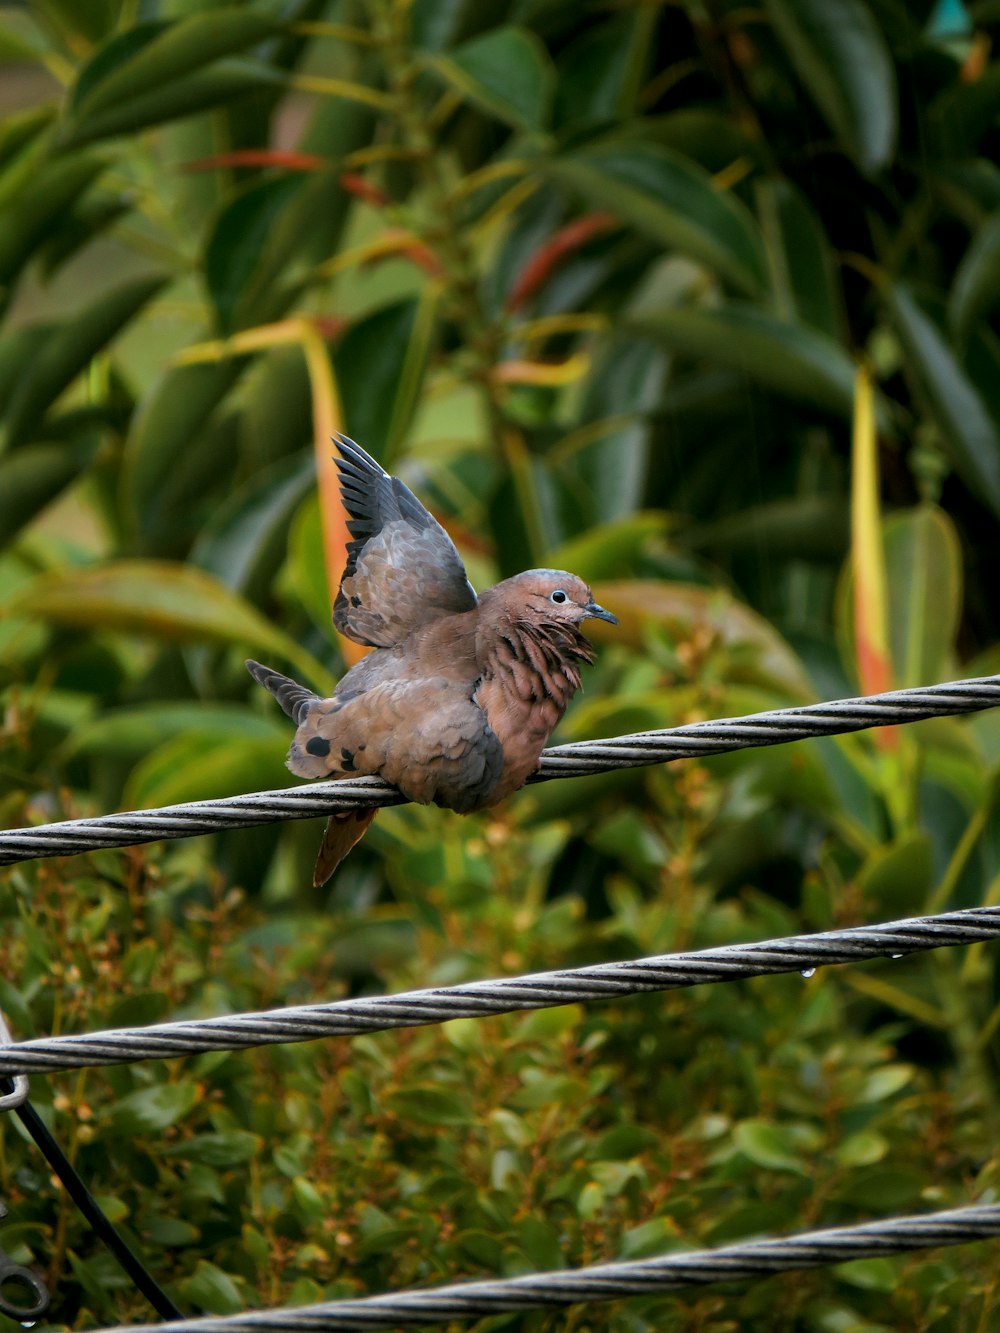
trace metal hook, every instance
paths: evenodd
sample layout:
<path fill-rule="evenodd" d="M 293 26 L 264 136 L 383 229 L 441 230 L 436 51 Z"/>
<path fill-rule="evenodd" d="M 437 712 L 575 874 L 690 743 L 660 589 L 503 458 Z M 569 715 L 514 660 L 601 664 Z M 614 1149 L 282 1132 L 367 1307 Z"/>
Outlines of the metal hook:
<path fill-rule="evenodd" d="M 4 1081 L 13 1084 L 10 1092 L 0 1095 L 0 1111 L 12 1110 L 22 1105 L 27 1098 L 29 1090 L 29 1081 L 27 1075 L 21 1074 Z M 8 1028 L 2 1012 L 0 1012 L 0 1046 L 14 1045 L 14 1039 Z"/>
<path fill-rule="evenodd" d="M 50 1295 L 45 1283 L 31 1270 L 24 1266 L 14 1263 L 4 1251 L 0 1248 L 0 1312 L 29 1326 L 49 1309 Z M 14 1294 L 8 1294 L 8 1283 L 13 1289 L 13 1293 L 20 1297 L 25 1287 L 32 1297 L 29 1303 L 15 1299 Z M 0 1219 L 8 1215 L 7 1206 L 0 1200 Z"/>
<path fill-rule="evenodd" d="M 50 1295 L 45 1283 L 33 1271 L 22 1265 L 16 1264 L 0 1247 L 0 1312 L 29 1326 L 49 1309 Z M 0 1080 L 0 1087 L 8 1086 L 11 1090 L 0 1095 L 0 1112 L 19 1108 L 26 1102 L 29 1089 L 28 1076 L 21 1074 Z M 0 1012 L 0 1046 L 13 1045 L 14 1040 Z M 0 1199 L 0 1221 L 8 1215 L 7 1205 Z M 28 1292 L 32 1298 L 29 1303 L 23 1303 Z"/>

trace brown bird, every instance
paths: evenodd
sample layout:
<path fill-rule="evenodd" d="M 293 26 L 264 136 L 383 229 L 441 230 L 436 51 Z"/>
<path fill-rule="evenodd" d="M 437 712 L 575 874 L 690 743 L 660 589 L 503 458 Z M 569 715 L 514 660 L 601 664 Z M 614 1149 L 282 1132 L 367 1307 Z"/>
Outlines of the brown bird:
<path fill-rule="evenodd" d="M 344 436 L 336 437 L 340 488 L 350 518 L 346 565 L 332 618 L 339 633 L 376 649 L 346 673 L 328 700 L 254 660 L 246 667 L 298 725 L 286 762 L 292 772 L 306 778 L 378 775 L 395 785 L 408 799 L 465 813 L 493 806 L 523 785 L 538 766 L 542 750 L 580 683 L 580 666 L 593 662 L 593 649 L 578 627 L 590 617 L 618 624 L 617 617 L 597 604 L 581 578 L 563 571 L 536 568 L 505 580 L 476 597 L 457 550 L 442 527 L 399 479 L 388 475 L 362 448 Z M 331 815 L 314 871 L 314 884 L 323 885 L 368 827 L 377 812 L 373 809 Z"/>

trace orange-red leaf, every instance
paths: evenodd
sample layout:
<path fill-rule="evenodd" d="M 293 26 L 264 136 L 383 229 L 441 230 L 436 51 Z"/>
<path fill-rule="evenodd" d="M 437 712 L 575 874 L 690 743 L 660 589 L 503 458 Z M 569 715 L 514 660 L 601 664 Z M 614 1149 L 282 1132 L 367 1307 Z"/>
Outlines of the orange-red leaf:
<path fill-rule="evenodd" d="M 391 204 L 391 198 L 382 190 L 359 173 L 351 172 L 345 172 L 340 175 L 340 184 L 345 191 L 377 208 L 385 208 Z"/>
<path fill-rule="evenodd" d="M 231 168 L 279 167 L 286 170 L 301 171 L 322 171 L 330 168 L 329 160 L 315 155 L 275 149 L 240 149 L 211 155 L 183 164 L 183 171 L 194 172 Z"/>
<path fill-rule="evenodd" d="M 560 228 L 537 250 L 522 268 L 507 297 L 506 308 L 510 313 L 518 310 L 544 287 L 554 271 L 570 255 L 595 237 L 622 225 L 611 212 L 601 211 L 587 214 Z"/>

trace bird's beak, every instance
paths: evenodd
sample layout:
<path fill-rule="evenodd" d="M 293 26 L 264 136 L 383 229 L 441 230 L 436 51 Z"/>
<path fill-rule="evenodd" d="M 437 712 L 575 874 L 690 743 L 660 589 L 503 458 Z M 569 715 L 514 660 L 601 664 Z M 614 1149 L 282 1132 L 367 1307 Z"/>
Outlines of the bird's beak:
<path fill-rule="evenodd" d="M 616 616 L 595 602 L 591 601 L 584 608 L 588 617 L 600 619 L 617 626 L 620 622 Z"/>

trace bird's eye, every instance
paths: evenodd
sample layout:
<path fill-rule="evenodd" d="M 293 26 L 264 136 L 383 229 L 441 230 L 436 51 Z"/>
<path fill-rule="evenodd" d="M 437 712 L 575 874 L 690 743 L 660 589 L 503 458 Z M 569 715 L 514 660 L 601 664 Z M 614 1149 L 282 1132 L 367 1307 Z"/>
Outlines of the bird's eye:
<path fill-rule="evenodd" d="M 565 603 L 568 599 L 567 593 L 561 589 L 555 589 L 550 595 L 550 599 L 553 603 L 560 604 Z"/>

